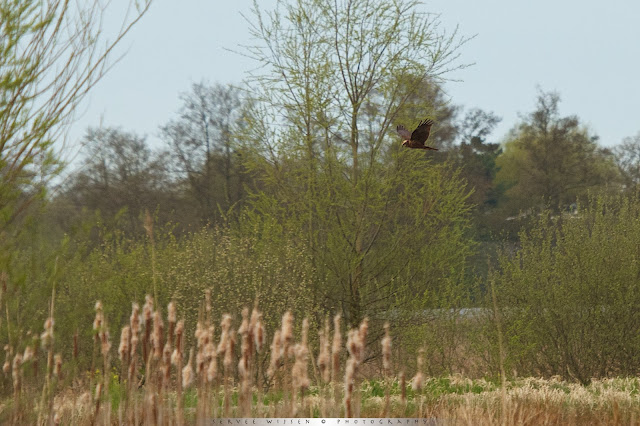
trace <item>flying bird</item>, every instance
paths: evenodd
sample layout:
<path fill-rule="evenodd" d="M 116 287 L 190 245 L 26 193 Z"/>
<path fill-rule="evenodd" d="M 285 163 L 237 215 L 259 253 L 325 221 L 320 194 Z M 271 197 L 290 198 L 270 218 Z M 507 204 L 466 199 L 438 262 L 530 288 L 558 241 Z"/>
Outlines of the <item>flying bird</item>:
<path fill-rule="evenodd" d="M 397 126 L 397 132 L 403 139 L 402 146 L 415 149 L 439 150 L 436 148 L 426 146 L 425 143 L 429 136 L 431 127 L 433 124 L 433 120 L 427 119 L 420 123 L 416 129 L 411 133 L 402 125 Z"/>

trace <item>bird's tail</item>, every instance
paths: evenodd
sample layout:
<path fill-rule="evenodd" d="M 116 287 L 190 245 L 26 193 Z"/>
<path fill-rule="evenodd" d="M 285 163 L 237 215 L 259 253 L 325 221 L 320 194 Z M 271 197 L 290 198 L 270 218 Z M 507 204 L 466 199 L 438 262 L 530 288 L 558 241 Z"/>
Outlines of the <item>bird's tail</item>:
<path fill-rule="evenodd" d="M 438 149 L 436 148 L 431 147 L 427 146 L 424 146 L 424 149 L 429 150 L 433 150 L 438 151 Z"/>

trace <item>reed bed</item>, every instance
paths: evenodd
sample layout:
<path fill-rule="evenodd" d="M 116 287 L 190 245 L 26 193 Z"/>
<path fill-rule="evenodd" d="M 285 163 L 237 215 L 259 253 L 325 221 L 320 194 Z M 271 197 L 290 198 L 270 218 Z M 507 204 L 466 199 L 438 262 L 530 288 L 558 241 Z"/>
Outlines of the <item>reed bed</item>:
<path fill-rule="evenodd" d="M 194 330 L 187 328 L 173 301 L 167 305 L 165 316 L 149 294 L 142 308 L 133 302 L 129 322 L 120 329 L 117 349 L 112 347 L 111 330 L 101 302 L 96 302 L 93 326 L 93 353 L 90 371 L 78 369 L 78 333 L 73 338 L 73 359 L 65 361 L 56 348 L 65 343 L 55 341 L 54 307 L 52 302 L 42 335 L 24 340 L 27 344 L 22 348 L 5 347 L 4 375 L 12 384 L 12 392 L 0 402 L 0 420 L 1 424 L 146 425 L 203 425 L 218 417 L 421 417 L 434 419 L 436 423 L 482 425 L 505 424 L 635 424 L 640 417 L 640 380 L 636 378 L 594 379 L 588 387 L 558 379 L 525 378 L 502 381 L 473 380 L 459 376 L 429 378 L 423 373 L 424 353 L 418 352 L 415 372 L 394 364 L 392 357 L 393 338 L 387 323 L 380 342 L 368 340 L 370 322 L 365 318 L 358 327 L 346 330 L 339 315 L 325 321 L 318 333 L 317 348 L 310 346 L 308 318 L 295 319 L 290 311 L 283 314 L 280 328 L 273 332 L 270 346 L 258 303 L 243 310 L 237 324 L 229 313 L 215 319 L 211 306 L 211 295 L 206 292 Z M 382 355 L 367 362 L 366 355 L 375 351 Z M 187 333 L 193 333 L 193 345 L 187 348 Z M 300 324 L 299 333 L 294 333 L 296 321 Z M 38 372 L 44 364 L 46 372 Z"/>

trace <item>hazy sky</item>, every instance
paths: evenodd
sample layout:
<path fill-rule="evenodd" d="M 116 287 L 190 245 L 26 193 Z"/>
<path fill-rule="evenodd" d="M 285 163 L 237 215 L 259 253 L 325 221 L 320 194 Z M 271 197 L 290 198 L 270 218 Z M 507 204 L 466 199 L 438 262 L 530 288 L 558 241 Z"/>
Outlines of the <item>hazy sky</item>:
<path fill-rule="evenodd" d="M 457 24 L 462 35 L 475 37 L 462 48 L 461 62 L 475 64 L 448 77 L 462 81 L 448 83 L 445 87 L 452 103 L 468 107 L 478 107 L 495 113 L 504 119 L 490 139 L 501 140 L 520 115 L 531 112 L 535 104 L 536 88 L 559 91 L 561 97 L 560 112 L 564 115 L 575 114 L 599 136 L 603 145 L 611 146 L 640 131 L 640 1 L 542 0 L 536 1 L 510 0 L 432 0 L 422 4 L 423 10 L 441 14 L 442 28 L 451 31 Z M 88 126 L 115 126 L 147 136 L 152 143 L 159 141 L 158 128 L 176 115 L 180 106 L 179 95 L 197 81 L 239 83 L 254 65 L 250 60 L 224 49 L 238 49 L 238 45 L 250 43 L 241 13 L 249 14 L 251 0 L 184 0 L 180 1 L 156 0 L 149 12 L 124 42 L 122 51 L 127 50 L 127 54 L 91 93 L 69 135 L 72 142 L 80 138 Z M 275 4 L 274 0 L 261 1 L 265 7 Z"/>

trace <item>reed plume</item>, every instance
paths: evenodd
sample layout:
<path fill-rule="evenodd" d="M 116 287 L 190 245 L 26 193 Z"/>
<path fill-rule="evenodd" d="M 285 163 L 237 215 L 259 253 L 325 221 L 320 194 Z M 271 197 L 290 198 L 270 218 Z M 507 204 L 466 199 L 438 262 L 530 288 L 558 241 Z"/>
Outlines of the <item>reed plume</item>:
<path fill-rule="evenodd" d="M 358 416 L 354 409 L 354 391 L 356 387 L 356 383 L 358 368 L 364 359 L 365 346 L 366 342 L 366 338 L 368 331 L 368 318 L 365 318 L 357 329 L 353 329 L 348 332 L 347 347 L 349 354 L 345 371 L 345 396 L 344 398 L 346 417 Z"/>
<path fill-rule="evenodd" d="M 332 341 L 331 352 L 331 380 L 336 381 L 339 373 L 340 367 L 340 356 L 342 349 L 341 321 L 341 314 L 336 314 L 333 319 L 334 327 L 334 332 Z"/>
<path fill-rule="evenodd" d="M 294 355 L 294 364 L 292 368 L 292 384 L 293 392 L 291 416 L 295 415 L 297 406 L 296 402 L 297 394 L 300 393 L 303 402 L 302 404 L 304 410 L 304 392 L 309 388 L 310 382 L 308 375 L 308 333 L 309 323 L 307 318 L 305 318 L 302 324 L 301 341 L 295 345 L 293 349 Z"/>
<path fill-rule="evenodd" d="M 389 377 L 391 366 L 391 337 L 389 332 L 390 326 L 388 322 L 386 322 L 383 327 L 385 332 L 385 334 L 381 341 L 382 352 L 382 356 L 383 372 L 385 384 L 385 403 L 383 415 L 384 417 L 388 416 L 390 405 L 390 386 Z"/>

